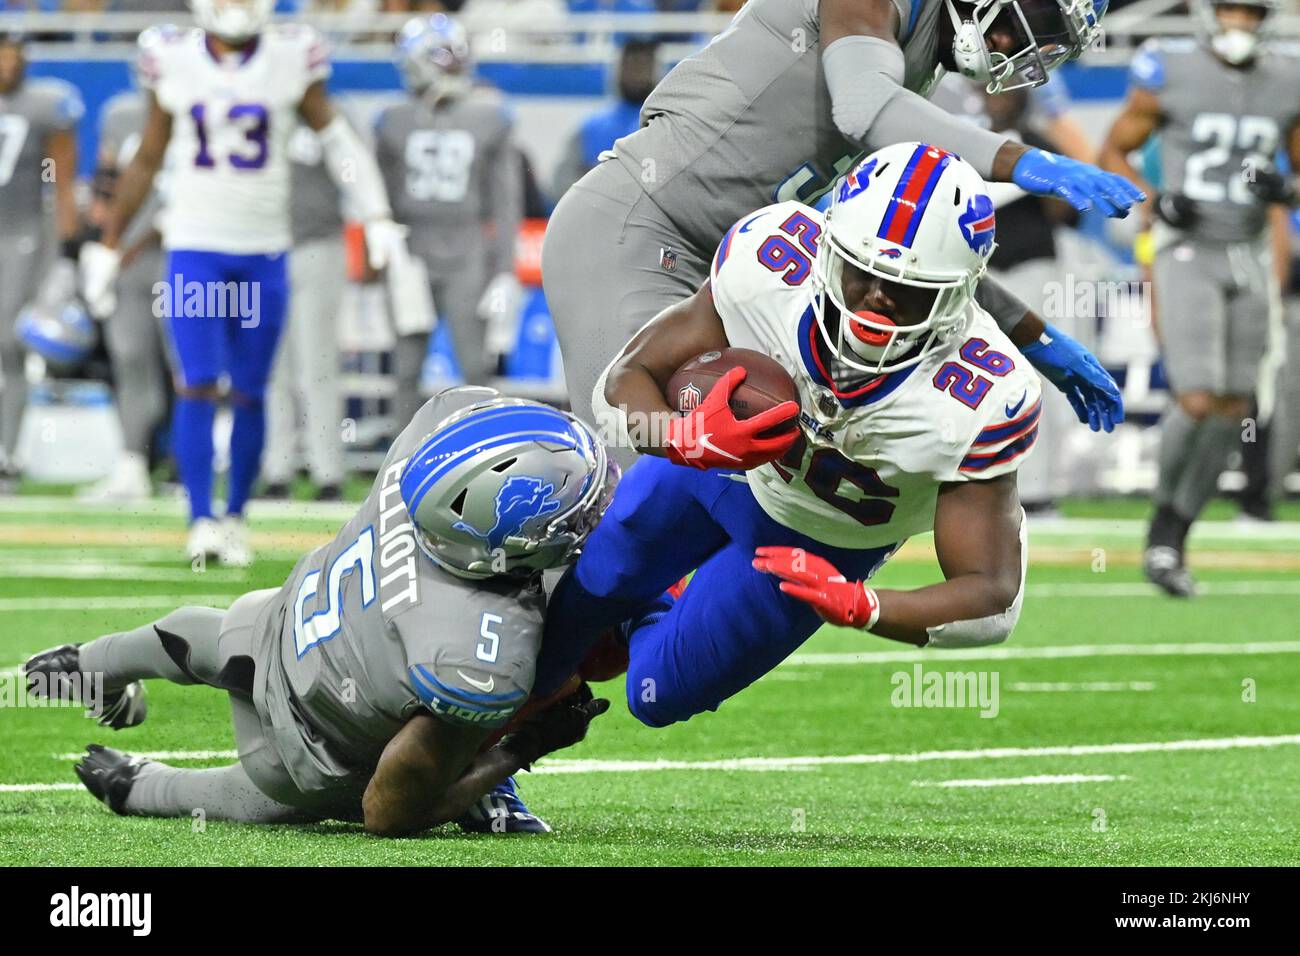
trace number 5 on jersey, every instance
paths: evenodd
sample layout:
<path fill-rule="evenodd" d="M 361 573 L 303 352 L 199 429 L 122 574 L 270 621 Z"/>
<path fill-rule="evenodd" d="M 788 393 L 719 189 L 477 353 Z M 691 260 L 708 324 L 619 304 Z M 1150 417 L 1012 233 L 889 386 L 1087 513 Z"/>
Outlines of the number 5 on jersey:
<path fill-rule="evenodd" d="M 307 575 L 300 585 L 294 604 L 294 635 L 296 652 L 299 659 L 315 646 L 335 636 L 340 631 L 343 599 L 342 588 L 344 577 L 354 571 L 359 571 L 363 607 L 369 607 L 376 595 L 376 582 L 373 563 L 374 551 L 374 527 L 366 527 L 352 544 L 338 555 L 326 572 L 314 571 Z M 326 578 L 326 606 L 304 618 L 304 609 L 307 602 L 317 597 L 322 573 Z"/>

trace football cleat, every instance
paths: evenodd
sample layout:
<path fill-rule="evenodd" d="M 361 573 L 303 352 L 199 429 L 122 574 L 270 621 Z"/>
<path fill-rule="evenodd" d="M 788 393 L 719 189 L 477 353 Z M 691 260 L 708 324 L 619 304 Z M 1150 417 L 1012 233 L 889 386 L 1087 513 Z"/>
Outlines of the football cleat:
<path fill-rule="evenodd" d="M 222 537 L 218 559 L 223 566 L 237 568 L 248 568 L 253 562 L 253 555 L 250 544 L 248 528 L 242 518 L 235 516 L 228 516 L 223 519 L 220 529 Z"/>
<path fill-rule="evenodd" d="M 75 675 L 82 676 L 79 658 L 79 645 L 68 644 L 41 652 L 31 657 L 22 667 L 28 682 L 28 692 L 35 696 L 86 704 L 71 678 Z M 94 715 L 97 723 L 107 728 L 119 730 L 137 726 L 145 720 L 147 713 L 147 695 L 142 681 L 133 681 L 122 689 L 104 694 L 98 714 Z"/>
<path fill-rule="evenodd" d="M 1195 596 L 1197 592 L 1196 583 L 1185 566 L 1183 556 L 1180 552 L 1173 548 L 1165 546 L 1156 546 L 1146 549 L 1143 560 L 1143 572 L 1148 581 L 1154 584 L 1171 596 L 1182 598 L 1189 598 Z"/>
<path fill-rule="evenodd" d="M 292 496 L 292 490 L 288 482 L 268 482 L 262 486 L 260 497 L 273 500 L 289 500 Z"/>
<path fill-rule="evenodd" d="M 215 520 L 205 517 L 194 520 L 190 527 L 187 542 L 187 553 L 193 561 L 199 558 L 208 559 L 215 559 L 219 557 L 224 542 L 222 530 Z"/>
<path fill-rule="evenodd" d="M 99 800 L 119 815 L 125 815 L 127 798 L 141 769 L 152 761 L 97 744 L 88 744 L 86 753 L 74 767 L 76 774 L 86 788 Z"/>
<path fill-rule="evenodd" d="M 550 825 L 530 811 L 517 794 L 514 777 L 511 776 L 481 798 L 463 815 L 455 822 L 466 833 L 552 833 Z"/>
<path fill-rule="evenodd" d="M 343 494 L 341 486 L 335 483 L 328 483 L 319 486 L 316 492 L 314 500 L 328 502 L 339 502 L 343 500 Z"/>

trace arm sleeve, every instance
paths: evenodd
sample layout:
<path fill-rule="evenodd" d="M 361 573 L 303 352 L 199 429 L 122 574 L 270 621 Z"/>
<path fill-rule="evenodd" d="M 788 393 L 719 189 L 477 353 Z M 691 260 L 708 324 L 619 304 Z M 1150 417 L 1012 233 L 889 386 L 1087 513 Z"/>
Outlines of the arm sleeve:
<path fill-rule="evenodd" d="M 486 170 L 485 226 L 488 230 L 489 244 L 488 257 L 489 277 L 505 272 L 513 273 L 516 243 L 523 207 L 524 184 L 521 155 L 508 126 L 500 137 Z"/>
<path fill-rule="evenodd" d="M 372 221 L 389 218 L 391 214 L 387 194 L 379 167 L 374 157 L 342 114 L 336 115 L 319 133 L 326 166 L 331 177 L 362 221 Z"/>
<path fill-rule="evenodd" d="M 997 280 L 986 274 L 976 286 L 975 301 L 992 316 L 1000 329 L 1009 335 L 1031 310 L 1028 305 L 1012 293 Z"/>
<path fill-rule="evenodd" d="M 872 36 L 847 36 L 832 42 L 823 53 L 822 64 L 832 102 L 832 115 L 838 129 L 846 138 L 872 149 L 899 142 L 924 141 L 959 154 L 987 179 L 992 175 L 993 160 L 1006 139 L 952 115 L 903 87 L 904 57 L 898 45 Z"/>

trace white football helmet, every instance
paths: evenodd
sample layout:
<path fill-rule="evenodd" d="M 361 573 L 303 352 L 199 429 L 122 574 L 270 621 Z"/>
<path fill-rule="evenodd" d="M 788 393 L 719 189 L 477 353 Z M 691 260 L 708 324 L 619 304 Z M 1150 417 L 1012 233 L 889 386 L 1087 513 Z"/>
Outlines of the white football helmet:
<path fill-rule="evenodd" d="M 1273 15 L 1277 8 L 1276 0 L 1231 0 L 1231 6 L 1249 7 L 1259 11 L 1261 18 L 1258 27 L 1253 30 L 1234 28 L 1225 28 L 1218 18 L 1216 10 L 1221 3 L 1229 3 L 1229 0 L 1200 0 L 1196 5 L 1203 38 L 1214 52 L 1230 64 L 1240 65 L 1254 58 L 1271 37 Z"/>
<path fill-rule="evenodd" d="M 864 158 L 833 188 L 814 268 L 814 314 L 823 339 L 833 355 L 853 369 L 880 375 L 907 367 L 944 345 L 968 325 L 975 288 L 995 247 L 994 208 L 983 181 L 974 168 L 954 154 L 924 143 L 903 143 L 885 147 Z M 846 304 L 842 282 L 846 264 L 891 282 L 938 292 L 928 317 L 917 325 L 903 328 L 878 313 L 857 314 Z M 834 306 L 840 318 L 832 331 L 827 302 Z"/>
<path fill-rule="evenodd" d="M 234 43 L 242 43 L 259 34 L 269 21 L 274 10 L 275 0 L 188 0 L 198 26 L 222 40 Z"/>

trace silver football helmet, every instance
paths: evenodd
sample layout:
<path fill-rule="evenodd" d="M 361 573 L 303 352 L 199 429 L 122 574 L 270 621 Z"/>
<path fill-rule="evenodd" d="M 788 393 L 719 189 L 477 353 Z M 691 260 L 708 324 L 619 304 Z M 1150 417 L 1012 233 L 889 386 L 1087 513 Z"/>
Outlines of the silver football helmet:
<path fill-rule="evenodd" d="M 404 85 L 415 96 L 429 96 L 435 100 L 460 94 L 468 90 L 471 82 L 472 64 L 469 36 L 464 27 L 446 14 L 436 13 L 409 20 L 398 34 L 395 45 L 395 58 Z"/>
<path fill-rule="evenodd" d="M 495 397 L 459 410 L 440 423 L 406 462 L 400 481 L 401 495 L 414 524 L 416 538 L 425 554 L 449 572 L 469 579 L 502 575 L 528 575 L 572 561 L 609 503 L 620 472 L 592 431 L 574 416 L 531 400 Z"/>

